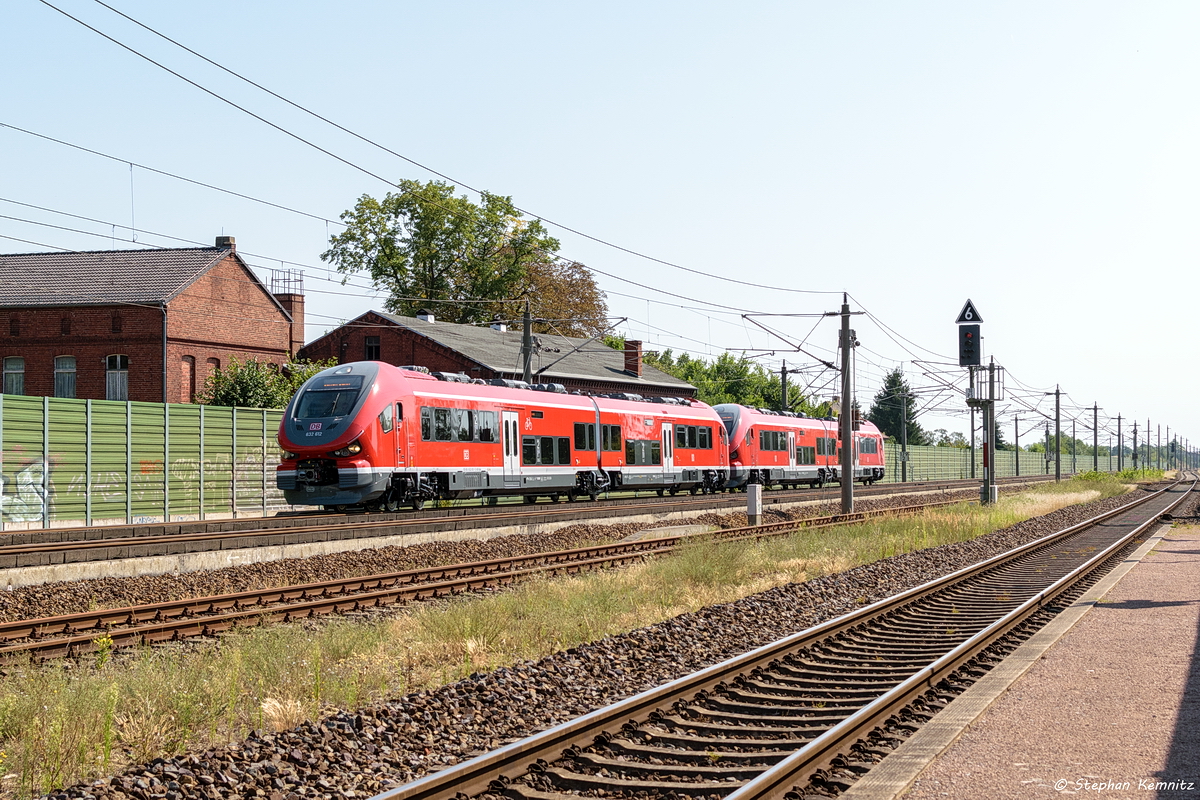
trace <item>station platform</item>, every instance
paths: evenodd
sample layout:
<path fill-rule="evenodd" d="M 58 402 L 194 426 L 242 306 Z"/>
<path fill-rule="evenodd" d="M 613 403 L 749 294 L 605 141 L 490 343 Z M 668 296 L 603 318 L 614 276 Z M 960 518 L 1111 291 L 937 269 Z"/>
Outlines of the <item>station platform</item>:
<path fill-rule="evenodd" d="M 1181 518 L 1175 527 L 1161 525 L 1126 561 L 939 714 L 842 796 L 846 800 L 942 800 L 946 798 L 1032 798 L 1066 796 L 1151 799 L 1200 798 L 1200 529 L 1193 518 Z"/>

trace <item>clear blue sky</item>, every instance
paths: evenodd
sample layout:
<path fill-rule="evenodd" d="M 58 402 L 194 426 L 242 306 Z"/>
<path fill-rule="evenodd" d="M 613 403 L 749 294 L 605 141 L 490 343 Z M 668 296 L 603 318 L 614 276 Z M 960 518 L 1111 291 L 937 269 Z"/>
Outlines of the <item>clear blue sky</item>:
<path fill-rule="evenodd" d="M 1107 416 L 1169 424 L 1200 444 L 1194 400 L 1200 381 L 1191 357 L 1200 203 L 1200 5 L 1193 3 L 611 3 L 209 2 L 194 4 L 109 0 L 116 8 L 269 88 L 462 183 L 507 195 L 532 212 L 632 250 L 690 268 L 778 288 L 765 290 L 697 276 L 558 230 L 563 254 L 617 277 L 597 276 L 627 336 L 702 354 L 779 347 L 765 365 L 814 363 L 717 304 L 773 314 L 830 312 L 849 292 L 859 339 L 857 395 L 865 407 L 886 371 L 900 364 L 929 407 L 922 424 L 966 431 L 962 397 L 932 390 L 957 378 L 954 317 L 969 296 L 983 315 L 987 351 L 1010 371 L 1003 423 L 1011 441 L 1011 412 L 1054 411 L 1044 392 L 1061 383 L 1067 414 L 1098 401 Z M 8 0 L 0 122 L 334 220 L 363 193 L 383 195 L 388 185 L 286 136 L 131 54 L 35 0 Z M 134 225 L 140 242 L 172 244 L 154 232 L 204 244 L 230 233 L 257 269 L 304 264 L 310 338 L 383 302 L 361 286 L 327 281 L 319 255 L 337 226 L 211 191 L 0 127 L 0 214 L 98 233 L 96 237 L 0 218 L 0 235 L 77 250 L 124 247 Z M 324 125 L 211 67 L 89 0 L 52 0 L 56 5 L 221 95 L 355 164 L 393 180 L 435 176 Z M 836 344 L 835 321 L 780 317 L 764 321 L 827 358 Z M 8 203 L 13 200 L 104 221 L 92 223 Z M 833 390 L 815 372 L 795 378 L 829 396 Z M 38 246 L 0 238 L 3 252 L 39 250 Z"/>

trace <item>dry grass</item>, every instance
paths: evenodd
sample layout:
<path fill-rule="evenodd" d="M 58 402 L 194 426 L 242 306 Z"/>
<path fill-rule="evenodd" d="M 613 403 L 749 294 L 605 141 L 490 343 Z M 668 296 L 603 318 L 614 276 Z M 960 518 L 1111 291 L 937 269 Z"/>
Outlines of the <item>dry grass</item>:
<path fill-rule="evenodd" d="M 335 707 L 354 708 L 373 700 L 446 683 L 476 672 L 537 657 L 790 582 L 838 572 L 891 555 L 967 539 L 1067 505 L 1127 491 L 1129 487 L 1108 479 L 1019 494 L 985 510 L 965 504 L 906 518 L 796 534 L 755 543 L 719 543 L 697 538 L 674 555 L 619 570 L 529 581 L 507 592 L 415 606 L 401 614 L 360 621 L 338 618 L 316 626 L 289 625 L 250 629 L 180 649 L 152 649 L 76 665 L 23 666 L 0 678 L 0 796 L 26 798 L 192 747 L 208 747 L 241 739 L 250 729 L 286 729 Z"/>

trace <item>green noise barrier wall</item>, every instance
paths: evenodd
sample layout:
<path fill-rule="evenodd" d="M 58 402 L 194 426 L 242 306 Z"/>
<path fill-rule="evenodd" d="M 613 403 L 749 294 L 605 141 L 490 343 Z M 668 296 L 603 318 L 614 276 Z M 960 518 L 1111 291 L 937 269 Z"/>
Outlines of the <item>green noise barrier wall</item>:
<path fill-rule="evenodd" d="M 973 451 L 969 448 L 926 446 L 910 446 L 908 448 L 907 481 L 951 480 L 975 478 L 982 480 L 983 472 L 982 450 L 978 448 Z M 1041 452 L 998 450 L 996 454 L 996 477 L 1053 475 L 1055 471 L 1054 462 L 1045 460 L 1046 453 Z M 1068 452 L 1060 455 L 1060 472 L 1065 476 L 1092 470 L 1094 460 L 1090 454 L 1072 457 Z M 901 478 L 901 450 L 889 440 L 886 445 L 885 474 L 884 482 L 899 482 Z M 1117 472 L 1117 455 L 1099 455 L 1098 466 L 1100 472 Z M 1132 465 L 1127 454 L 1125 466 Z"/>
<path fill-rule="evenodd" d="M 275 487 L 275 468 L 281 458 L 276 436 L 282 412 L 278 410 L 0 395 L 0 529 L 109 524 L 126 524 L 262 516 L 290 508 Z"/>

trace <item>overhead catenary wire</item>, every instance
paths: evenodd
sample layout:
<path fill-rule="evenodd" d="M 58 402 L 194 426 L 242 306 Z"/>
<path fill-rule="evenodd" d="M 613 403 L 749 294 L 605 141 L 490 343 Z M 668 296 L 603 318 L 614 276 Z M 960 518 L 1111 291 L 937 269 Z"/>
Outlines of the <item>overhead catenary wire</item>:
<path fill-rule="evenodd" d="M 183 176 L 127 159 L 102 152 L 0 121 L 0 128 L 6 128 L 64 146 L 71 148 L 153 173 L 233 196 L 326 223 L 345 226 L 343 222 L 252 196 L 247 194 Z"/>
<path fill-rule="evenodd" d="M 94 1 L 101 6 L 209 64 L 291 106 L 367 144 L 421 169 L 480 195 L 486 192 L 437 170 L 336 122 L 250 79 L 111 6 L 101 0 Z M 514 206 L 519 212 L 552 226 L 621 252 L 689 273 L 748 287 L 801 294 L 840 294 L 832 290 L 813 290 L 773 286 L 745 281 L 688 267 L 634 250 L 525 209 Z M 316 146 L 216 94 L 65 12 L 45 0 L 39 1 L 177 77 L 207 92 L 240 110 L 311 146 Z M 332 156 L 374 177 L 380 177 L 339 157 Z"/>

